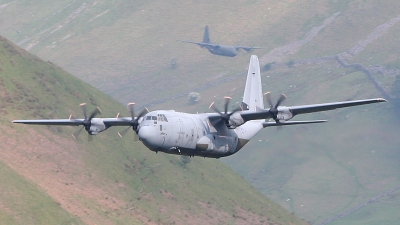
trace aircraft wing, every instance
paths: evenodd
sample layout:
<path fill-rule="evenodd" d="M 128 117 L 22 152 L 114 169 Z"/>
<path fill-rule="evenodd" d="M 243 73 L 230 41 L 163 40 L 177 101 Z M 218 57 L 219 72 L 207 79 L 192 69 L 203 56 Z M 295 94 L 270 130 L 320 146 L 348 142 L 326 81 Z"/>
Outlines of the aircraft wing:
<path fill-rule="evenodd" d="M 247 52 L 248 52 L 254 49 L 262 49 L 266 47 L 258 47 L 244 46 L 235 46 L 235 47 L 237 50 L 242 49 L 246 51 Z"/>
<path fill-rule="evenodd" d="M 376 99 L 355 100 L 354 101 L 334 102 L 330 103 L 316 104 L 308 105 L 294 106 L 288 107 L 288 108 L 293 115 L 293 116 L 299 114 L 311 113 L 315 112 L 333 110 L 339 108 L 349 107 L 353 106 L 369 104 L 373 103 L 386 102 L 388 102 L 384 99 L 382 98 L 378 98 Z"/>
<path fill-rule="evenodd" d="M 210 43 L 198 42 L 183 40 L 178 40 L 176 41 L 180 41 L 182 42 L 196 44 L 200 46 L 201 47 L 207 46 L 216 47 L 219 45 L 217 44 Z"/>
<path fill-rule="evenodd" d="M 82 125 L 84 119 L 45 119 L 41 120 L 14 120 L 11 122 L 16 123 L 35 125 L 54 125 L 73 126 L 77 126 Z M 100 119 L 107 127 L 116 126 L 130 126 L 131 124 L 130 125 L 131 118 L 129 117 L 123 118 L 93 118 L 92 120 L 96 119 Z"/>
<path fill-rule="evenodd" d="M 46 119 L 42 120 L 14 120 L 11 122 L 16 123 L 26 124 L 41 125 L 60 125 L 73 126 L 77 126 L 82 125 L 83 119 Z"/>
<path fill-rule="evenodd" d="M 371 99 L 359 100 L 339 102 L 326 103 L 318 104 L 305 105 L 285 107 L 287 109 L 291 112 L 293 116 L 300 114 L 303 114 L 324 111 L 333 110 L 339 108 L 349 107 L 382 102 L 386 102 L 386 100 L 382 98 L 377 98 L 375 99 Z M 267 119 L 272 118 L 272 116 L 268 109 L 259 109 L 256 111 L 251 111 L 247 110 L 243 111 L 238 111 L 238 112 L 245 122 L 250 120 Z M 209 117 L 216 118 L 220 115 L 216 114 Z M 292 125 L 291 123 L 287 125 Z"/>

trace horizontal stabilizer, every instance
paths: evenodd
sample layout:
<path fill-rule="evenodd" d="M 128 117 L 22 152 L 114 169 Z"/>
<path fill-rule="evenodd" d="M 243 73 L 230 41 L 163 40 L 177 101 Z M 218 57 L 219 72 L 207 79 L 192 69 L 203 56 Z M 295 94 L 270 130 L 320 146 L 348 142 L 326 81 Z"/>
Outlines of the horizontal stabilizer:
<path fill-rule="evenodd" d="M 309 121 L 287 121 L 283 123 L 269 122 L 264 122 L 263 125 L 264 128 L 268 127 L 277 126 L 292 125 L 305 124 L 322 123 L 327 122 L 327 120 L 313 120 Z"/>

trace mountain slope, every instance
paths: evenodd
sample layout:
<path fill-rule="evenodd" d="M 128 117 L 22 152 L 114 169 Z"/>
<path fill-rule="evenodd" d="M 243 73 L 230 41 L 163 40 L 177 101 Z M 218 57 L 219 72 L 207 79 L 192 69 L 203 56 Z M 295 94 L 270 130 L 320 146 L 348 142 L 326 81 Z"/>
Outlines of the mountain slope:
<path fill-rule="evenodd" d="M 179 157 L 152 153 L 139 143 L 133 144 L 131 135 L 121 140 L 117 134 L 117 129 L 113 128 L 99 135 L 91 142 L 87 142 L 83 134 L 77 142 L 70 135 L 77 128 L 29 126 L 11 124 L 11 119 L 32 118 L 67 118 L 70 114 L 79 115 L 78 103 L 88 100 L 91 104 L 102 107 L 105 116 L 111 117 L 119 112 L 127 113 L 127 108 L 99 91 L 77 79 L 50 63 L 44 62 L 1 37 L 0 42 L 0 81 L 1 137 L 0 166 L 2 170 L 1 178 L 0 215 L 2 221 L 11 223 L 52 224 L 58 222 L 71 224 L 113 224 L 117 223 L 130 224 L 176 224 L 199 223 L 217 224 L 222 223 L 283 224 L 306 224 L 266 198 L 226 166 L 217 160 L 194 158 L 188 163 Z"/>

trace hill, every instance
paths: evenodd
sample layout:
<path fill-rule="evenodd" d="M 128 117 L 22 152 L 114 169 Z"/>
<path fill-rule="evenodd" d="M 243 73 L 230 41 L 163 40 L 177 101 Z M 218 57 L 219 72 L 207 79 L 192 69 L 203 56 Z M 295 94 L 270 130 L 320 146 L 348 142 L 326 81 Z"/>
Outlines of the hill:
<path fill-rule="evenodd" d="M 224 223 L 247 224 L 307 224 L 275 203 L 269 200 L 228 167 L 217 160 L 194 158 L 189 162 L 179 157 L 162 154 L 155 154 L 149 151 L 140 143 L 133 144 L 131 135 L 121 140 L 118 136 L 116 128 L 111 128 L 106 132 L 96 136 L 94 141 L 88 142 L 82 136 L 77 142 L 70 136 L 77 128 L 65 127 L 50 127 L 14 125 L 10 120 L 25 118 L 67 118 L 71 113 L 78 117 L 79 113 L 79 103 L 86 101 L 92 105 L 101 107 L 106 117 L 113 117 L 119 112 L 128 113 L 126 107 L 51 63 L 45 62 L 21 49 L 5 39 L 0 37 L 0 108 L 1 112 L 0 131 L 0 165 L 1 171 L 0 220 L 9 224 L 186 224 L 217 224 Z"/>
<path fill-rule="evenodd" d="M 214 56 L 197 46 L 176 42 L 176 39 L 201 40 L 204 26 L 209 24 L 211 40 L 217 43 L 262 46 L 268 48 L 254 51 L 263 62 L 265 70 L 262 76 L 265 91 L 269 91 L 276 96 L 283 91 L 289 97 L 284 105 L 294 105 L 386 96 L 394 98 L 391 88 L 400 68 L 398 37 L 400 33 L 399 24 L 399 5 L 397 1 L 356 0 L 338 1 L 220 1 L 215 2 L 157 1 L 137 1 L 130 3 L 119 1 L 43 1 L 35 4 L 23 2 L 3 1 L 0 10 L 0 32 L 24 48 L 60 65 L 67 70 L 124 103 L 134 101 L 140 105 L 191 112 L 204 112 L 212 101 L 222 104 L 222 96 L 231 96 L 235 102 L 240 102 L 245 78 L 241 74 L 248 62 L 250 55 L 244 52 L 233 58 Z M 270 198 L 302 218 L 317 224 L 335 223 L 356 224 L 392 224 L 397 222 L 399 177 L 398 145 L 398 119 L 391 101 L 385 105 L 362 107 L 323 113 L 300 118 L 328 119 L 330 123 L 313 126 L 300 126 L 281 129 L 267 129 L 238 154 L 223 160 Z M 197 104 L 187 104 L 187 94 L 192 91 L 201 93 L 201 101 Z M 176 59 L 178 63 L 175 69 L 170 66 L 171 59 Z"/>

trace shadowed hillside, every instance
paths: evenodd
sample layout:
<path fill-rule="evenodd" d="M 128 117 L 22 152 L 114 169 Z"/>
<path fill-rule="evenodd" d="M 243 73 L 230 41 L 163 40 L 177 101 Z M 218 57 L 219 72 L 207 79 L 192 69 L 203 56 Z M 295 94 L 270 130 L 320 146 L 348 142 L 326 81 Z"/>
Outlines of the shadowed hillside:
<path fill-rule="evenodd" d="M 10 122 L 14 119 L 67 118 L 71 114 L 80 118 L 79 103 L 87 101 L 93 110 L 96 105 L 103 109 L 103 117 L 113 117 L 119 112 L 128 114 L 127 109 L 115 100 L 53 65 L 45 62 L 10 43 L 5 38 L 0 38 L 0 108 L 1 112 L 0 127 L 0 165 L 1 171 L 0 220 L 9 224 L 186 224 L 219 224 L 224 223 L 247 224 L 307 224 L 265 197 L 229 168 L 217 160 L 194 158 L 189 162 L 180 157 L 152 153 L 140 143 L 133 143 L 133 135 L 120 140 L 117 134 L 117 128 L 112 128 L 96 137 L 93 141 L 87 142 L 84 133 L 77 142 L 71 136 L 77 127 L 56 127 L 15 125 Z"/>

